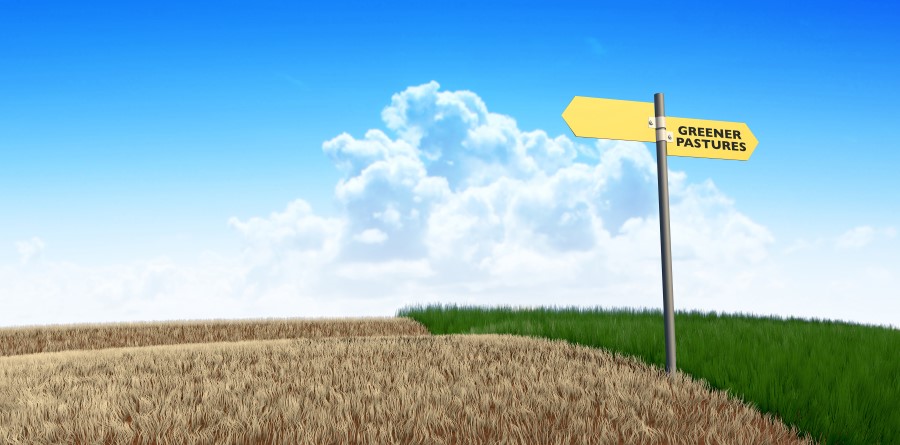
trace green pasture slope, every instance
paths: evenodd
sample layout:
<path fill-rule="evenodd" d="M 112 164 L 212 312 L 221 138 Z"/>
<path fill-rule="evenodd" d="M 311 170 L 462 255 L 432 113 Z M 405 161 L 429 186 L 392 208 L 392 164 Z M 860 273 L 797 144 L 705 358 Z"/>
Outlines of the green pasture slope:
<path fill-rule="evenodd" d="M 677 366 L 679 371 L 707 381 L 714 388 L 728 391 L 763 412 L 772 413 L 809 435 L 821 444 L 900 444 L 900 329 L 828 321 L 772 318 L 692 312 L 675 312 Z M 428 305 L 400 309 L 397 316 L 410 318 L 423 324 L 432 334 L 503 333 L 567 340 L 572 343 L 615 351 L 637 357 L 648 363 L 664 368 L 665 360 L 663 316 L 660 310 L 549 308 L 521 309 L 507 307 L 489 308 Z"/>

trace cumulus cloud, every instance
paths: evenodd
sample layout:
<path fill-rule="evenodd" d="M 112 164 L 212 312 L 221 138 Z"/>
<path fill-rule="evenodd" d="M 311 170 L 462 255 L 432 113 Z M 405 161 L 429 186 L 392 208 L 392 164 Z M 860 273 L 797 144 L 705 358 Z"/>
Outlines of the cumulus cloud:
<path fill-rule="evenodd" d="M 282 257 L 287 252 L 302 254 L 318 261 L 330 261 L 338 252 L 340 239 L 343 235 L 344 220 L 335 218 L 325 218 L 315 215 L 310 205 L 301 198 L 288 205 L 283 212 L 273 212 L 268 218 L 254 217 L 246 221 L 233 217 L 229 219 L 228 224 L 242 234 L 247 244 L 246 254 L 256 260 L 265 262 Z"/>
<path fill-rule="evenodd" d="M 492 113 L 475 93 L 468 91 L 442 91 L 435 81 L 396 93 L 381 114 L 389 133 L 374 128 L 358 138 L 345 133 L 323 143 L 323 151 L 345 175 L 335 187 L 335 197 L 344 212 L 332 225 L 333 255 L 305 267 L 318 270 L 305 284 L 317 294 L 388 296 L 434 295 L 441 298 L 478 295 L 486 302 L 509 297 L 520 303 L 545 304 L 548 291 L 575 302 L 601 295 L 593 302 L 656 306 L 659 289 L 659 225 L 657 217 L 656 164 L 646 145 L 632 142 L 597 142 L 588 150 L 565 136 L 551 137 L 541 130 L 521 131 L 512 117 Z M 683 172 L 670 172 L 673 240 L 677 261 L 699 265 L 701 270 L 724 267 L 741 270 L 764 261 L 774 240 L 769 231 L 735 209 L 733 203 L 710 180 L 692 185 Z M 693 273 L 681 281 L 697 303 L 734 291 L 734 280 Z M 256 226 L 281 233 L 284 217 L 272 217 L 271 222 L 257 221 Z M 583 154 L 594 154 L 595 163 L 577 161 Z M 752 281 L 756 275 L 742 271 L 742 282 Z M 312 213 L 284 212 L 302 218 L 313 218 Z M 235 228 L 247 224 L 234 221 Z"/>
<path fill-rule="evenodd" d="M 387 235 L 379 229 L 367 229 L 353 237 L 354 239 L 360 242 L 367 244 L 378 244 L 383 242 L 387 239 Z"/>
<path fill-rule="evenodd" d="M 32 237 L 32 238 L 15 242 L 15 246 L 19 256 L 21 264 L 27 264 L 39 257 L 44 250 L 45 244 L 41 238 L 37 237 Z"/>
<path fill-rule="evenodd" d="M 401 306 L 431 302 L 528 306 L 551 305 L 661 307 L 660 249 L 655 158 L 645 144 L 620 141 L 576 141 L 564 135 L 552 137 L 542 130 L 522 131 L 512 117 L 490 112 L 481 98 L 472 91 L 442 91 L 435 81 L 396 93 L 381 114 L 386 130 L 372 129 L 358 138 L 344 132 L 323 143 L 322 151 L 343 174 L 333 191 L 340 211 L 337 217 L 320 217 L 302 198 L 265 217 L 232 218 L 227 222 L 244 241 L 244 250 L 237 259 L 210 255 L 195 266 L 175 265 L 163 258 L 105 271 L 51 263 L 43 273 L 63 278 L 49 283 L 36 275 L 24 282 L 15 269 L 0 269 L 0 292 L 15 291 L 25 295 L 83 295 L 116 319 L 152 319 L 279 316 L 330 316 L 391 315 Z M 822 257 L 815 243 L 788 248 L 792 256 L 771 254 L 775 239 L 769 230 L 738 210 L 712 180 L 690 182 L 685 172 L 669 171 L 676 308 L 840 317 L 838 312 L 810 312 L 809 295 L 838 299 L 835 289 L 854 285 L 852 280 L 830 283 L 813 274 L 803 279 L 820 287 L 796 287 L 793 275 L 811 255 Z M 896 262 L 882 261 L 880 265 L 856 271 L 876 287 L 872 292 L 896 288 Z M 878 232 L 864 225 L 841 236 L 837 244 L 847 247 L 865 246 Z M 44 246 L 33 241 L 18 249 L 24 258 Z M 91 307 L 80 302 L 57 306 L 60 317 L 71 316 L 66 307 Z"/>

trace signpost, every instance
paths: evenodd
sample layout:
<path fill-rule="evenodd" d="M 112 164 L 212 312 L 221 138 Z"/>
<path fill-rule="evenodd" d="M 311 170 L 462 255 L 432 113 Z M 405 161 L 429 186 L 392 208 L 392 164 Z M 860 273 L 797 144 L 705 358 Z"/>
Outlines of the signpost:
<path fill-rule="evenodd" d="M 666 356 L 666 372 L 672 375 L 676 370 L 674 315 L 667 173 L 667 155 L 747 161 L 759 143 L 745 123 L 670 117 L 665 117 L 663 93 L 655 93 L 653 103 L 576 96 L 561 115 L 576 137 L 626 140 L 642 142 L 656 142 L 663 288 Z M 671 150 L 666 146 L 672 142 Z"/>

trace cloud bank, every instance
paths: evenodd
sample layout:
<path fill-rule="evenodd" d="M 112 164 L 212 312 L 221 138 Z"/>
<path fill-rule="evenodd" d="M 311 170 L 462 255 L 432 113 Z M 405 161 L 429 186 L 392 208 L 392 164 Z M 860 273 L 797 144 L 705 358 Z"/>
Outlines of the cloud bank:
<path fill-rule="evenodd" d="M 481 98 L 471 91 L 442 91 L 435 81 L 396 93 L 381 114 L 385 129 L 370 129 L 360 138 L 344 133 L 324 142 L 322 150 L 344 175 L 333 190 L 341 209 L 339 217 L 322 218 L 301 198 L 264 217 L 227 221 L 246 244 L 239 258 L 225 258 L 210 254 L 196 265 L 177 265 L 164 258 L 108 269 L 90 269 L 71 264 L 26 264 L 44 248 L 39 238 L 17 244 L 23 264 L 0 269 L 3 294 L 24 296 L 0 324 L 202 318 L 389 316 L 402 306 L 433 303 L 530 306 L 662 307 L 655 161 L 646 145 L 638 143 L 580 140 L 520 129 L 512 117 L 489 112 Z M 897 286 L 898 266 L 885 263 L 860 266 L 856 277 L 840 282 L 840 275 L 818 275 L 796 258 L 821 258 L 822 243 L 799 242 L 778 252 L 771 231 L 739 211 L 711 180 L 691 183 L 683 172 L 669 172 L 676 310 L 692 309 L 861 320 L 897 324 L 883 310 L 840 304 L 841 288 L 878 294 Z M 877 235 L 894 232 L 861 226 L 837 237 L 832 244 L 842 249 L 865 250 Z M 806 273 L 805 277 L 794 277 L 791 267 Z"/>

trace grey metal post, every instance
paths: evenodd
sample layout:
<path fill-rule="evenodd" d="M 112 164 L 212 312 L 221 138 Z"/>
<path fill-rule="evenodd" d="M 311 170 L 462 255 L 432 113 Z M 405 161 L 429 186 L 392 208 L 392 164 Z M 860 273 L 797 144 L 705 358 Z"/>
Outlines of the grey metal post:
<path fill-rule="evenodd" d="M 667 141 L 663 93 L 655 93 L 654 102 L 656 121 L 656 134 L 658 186 L 661 246 L 664 310 L 665 345 L 666 349 L 666 372 L 671 376 L 676 370 L 676 360 L 673 292 L 671 258 L 669 211 L 667 176 Z"/>

